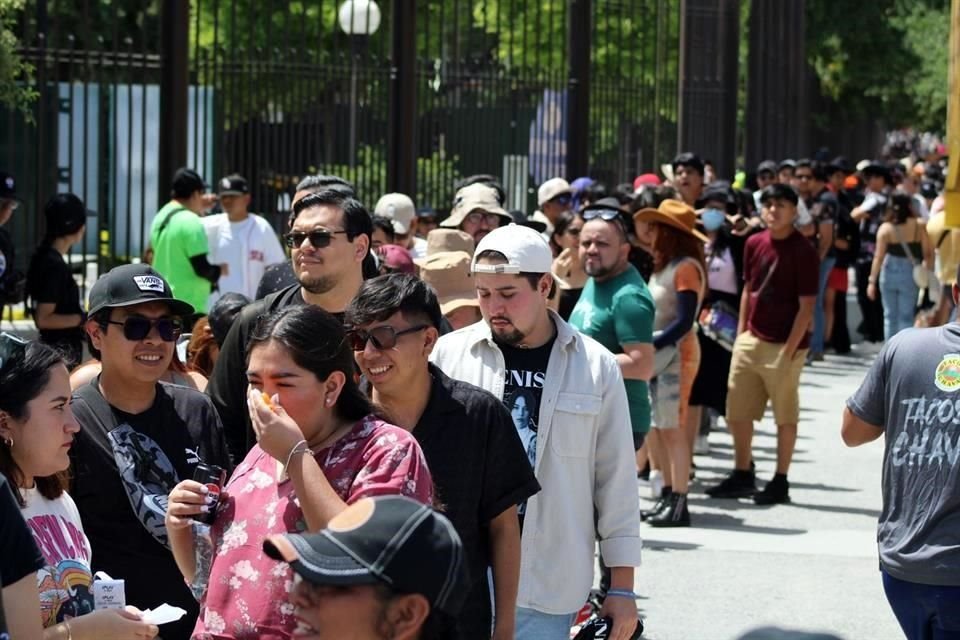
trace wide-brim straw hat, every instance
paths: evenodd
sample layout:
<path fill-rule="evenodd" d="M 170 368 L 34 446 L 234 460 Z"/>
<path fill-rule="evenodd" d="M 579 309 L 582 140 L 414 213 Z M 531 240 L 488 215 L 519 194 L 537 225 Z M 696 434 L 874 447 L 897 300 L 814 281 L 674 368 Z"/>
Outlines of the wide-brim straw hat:
<path fill-rule="evenodd" d="M 664 199 L 656 209 L 650 208 L 642 209 L 633 214 L 634 223 L 644 222 L 649 223 L 653 222 L 668 225 L 695 237 L 704 242 L 708 242 L 708 238 L 696 229 L 697 216 L 693 208 L 681 201 L 673 199 Z"/>

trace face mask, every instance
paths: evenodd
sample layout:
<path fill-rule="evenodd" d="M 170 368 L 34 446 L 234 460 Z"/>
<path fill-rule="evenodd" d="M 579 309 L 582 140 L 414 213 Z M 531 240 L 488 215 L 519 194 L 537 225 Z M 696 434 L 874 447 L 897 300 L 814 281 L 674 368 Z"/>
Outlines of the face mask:
<path fill-rule="evenodd" d="M 711 208 L 703 211 L 701 215 L 701 221 L 706 231 L 711 232 L 718 230 L 724 225 L 726 219 L 724 213 L 720 210 Z"/>

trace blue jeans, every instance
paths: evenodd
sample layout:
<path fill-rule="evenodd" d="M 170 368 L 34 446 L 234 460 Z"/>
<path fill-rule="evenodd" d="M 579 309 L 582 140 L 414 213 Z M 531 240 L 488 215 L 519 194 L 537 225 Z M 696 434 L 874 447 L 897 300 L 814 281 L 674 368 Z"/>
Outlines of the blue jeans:
<path fill-rule="evenodd" d="M 570 632 L 574 619 L 575 613 L 565 614 L 550 614 L 537 611 L 533 609 L 518 607 L 516 617 L 516 627 L 515 636 L 517 640 L 569 640 Z"/>
<path fill-rule="evenodd" d="M 889 340 L 898 332 L 903 329 L 913 327 L 917 301 L 919 290 L 913 279 L 913 264 L 909 258 L 890 255 L 884 257 L 879 279 L 879 286 L 883 305 L 884 327 L 884 339 Z"/>
<path fill-rule="evenodd" d="M 960 586 L 938 586 L 913 583 L 894 578 L 881 569 L 884 589 L 889 603 L 904 633 L 907 640 L 948 640 L 960 637 Z"/>
<path fill-rule="evenodd" d="M 813 333 L 811 337 L 810 348 L 810 353 L 822 354 L 824 350 L 825 334 L 825 318 L 824 299 L 826 286 L 829 275 L 836 261 L 836 257 L 827 257 L 820 261 L 819 274 L 818 289 L 814 312 L 814 320 Z"/>

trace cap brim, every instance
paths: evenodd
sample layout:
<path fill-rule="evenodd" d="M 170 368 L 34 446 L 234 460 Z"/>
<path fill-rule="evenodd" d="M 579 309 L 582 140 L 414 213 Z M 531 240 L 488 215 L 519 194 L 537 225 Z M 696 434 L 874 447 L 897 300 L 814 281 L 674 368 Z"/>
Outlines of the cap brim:
<path fill-rule="evenodd" d="M 237 195 L 247 195 L 247 192 L 236 190 L 226 190 L 218 192 L 218 196 Z"/>
<path fill-rule="evenodd" d="M 466 306 L 471 306 L 479 308 L 479 302 L 475 294 L 471 295 L 465 292 L 462 292 L 448 296 L 444 296 L 440 298 L 440 308 L 443 316 L 459 308 Z"/>
<path fill-rule="evenodd" d="M 655 222 L 665 224 L 694 236 L 704 242 L 710 241 L 706 236 L 697 230 L 687 227 L 670 216 L 664 214 L 657 209 L 647 208 L 637 211 L 633 216 L 633 222 Z"/>
<path fill-rule="evenodd" d="M 391 219 L 392 224 L 395 234 L 405 235 L 409 234 L 410 230 L 410 223 L 404 224 L 400 221 L 395 219 Z"/>
<path fill-rule="evenodd" d="M 133 300 L 127 302 L 112 304 L 103 304 L 88 310 L 88 314 L 92 315 L 105 308 L 123 308 L 136 305 L 150 303 L 163 303 L 168 305 L 174 315 L 187 316 L 195 313 L 194 307 L 188 303 L 178 299 L 172 298 L 150 298 L 146 299 Z"/>
<path fill-rule="evenodd" d="M 270 535 L 263 541 L 263 550 L 267 555 L 275 560 L 287 562 L 296 573 L 311 584 L 344 586 L 385 583 L 385 582 L 327 538 L 322 534 L 311 536 L 313 543 L 308 543 L 301 534 Z"/>

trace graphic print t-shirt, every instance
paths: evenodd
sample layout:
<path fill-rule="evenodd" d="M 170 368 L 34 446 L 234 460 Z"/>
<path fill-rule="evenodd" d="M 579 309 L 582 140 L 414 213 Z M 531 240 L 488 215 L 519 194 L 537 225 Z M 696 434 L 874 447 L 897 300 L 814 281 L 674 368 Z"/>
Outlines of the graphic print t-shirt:
<path fill-rule="evenodd" d="M 532 468 L 535 467 L 540 403 L 550 355 L 555 338 L 540 347 L 532 349 L 518 348 L 497 342 L 505 361 L 505 383 L 503 401 L 510 414 Z M 518 508 L 521 514 L 525 511 L 525 503 Z"/>
<path fill-rule="evenodd" d="M 882 490 L 883 502 L 878 525 L 879 564 L 893 577 L 905 581 L 931 585 L 960 586 L 960 546 L 957 542 L 957 533 L 960 529 L 960 370 L 960 325 L 951 323 L 937 328 L 904 330 L 889 340 L 877 357 L 862 385 L 846 403 L 850 411 L 862 420 L 885 429 Z"/>
<path fill-rule="evenodd" d="M 76 504 L 65 491 L 56 499 L 47 499 L 34 488 L 22 491 L 26 504 L 21 511 L 44 558 L 44 566 L 38 571 L 37 576 L 41 607 L 42 623 L 45 628 L 91 612 L 94 608 L 92 583 L 90 543 L 84 533 Z"/>

